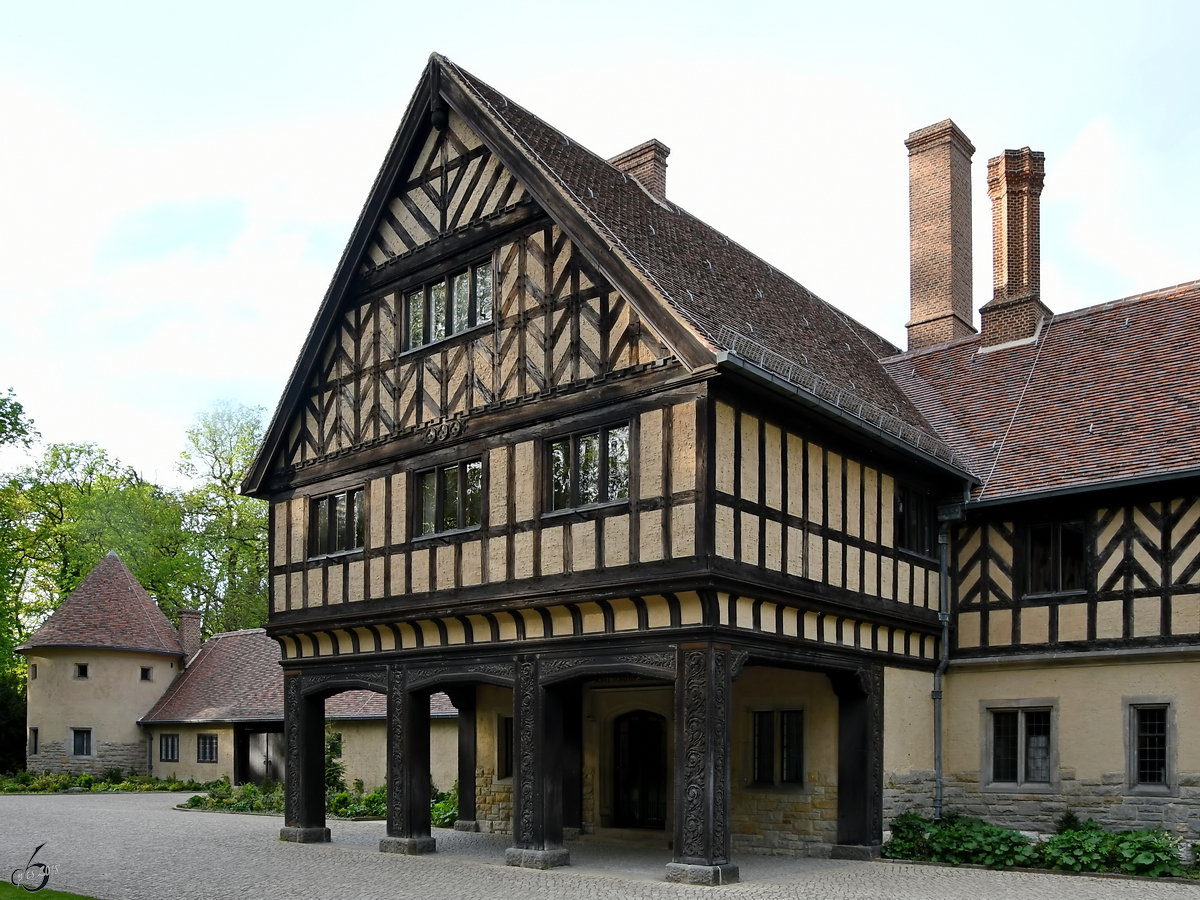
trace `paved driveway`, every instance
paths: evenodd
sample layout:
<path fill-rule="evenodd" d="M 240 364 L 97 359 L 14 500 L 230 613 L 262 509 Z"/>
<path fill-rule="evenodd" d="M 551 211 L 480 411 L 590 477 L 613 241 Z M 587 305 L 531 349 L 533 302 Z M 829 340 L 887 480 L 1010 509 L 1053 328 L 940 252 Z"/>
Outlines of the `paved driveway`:
<path fill-rule="evenodd" d="M 545 872 L 504 867 L 505 835 L 465 835 L 436 829 L 439 853 L 422 858 L 380 854 L 375 847 L 384 832 L 382 822 L 332 823 L 334 844 L 298 845 L 277 841 L 280 817 L 182 812 L 172 808 L 183 797 L 171 794 L 0 796 L 0 868 L 6 873 L 24 865 L 36 844 L 46 842 L 38 859 L 55 867 L 49 887 L 115 900 L 170 900 L 174 898 L 260 898 L 264 900 L 437 898 L 441 900 L 532 900 L 544 897 L 650 900 L 700 898 L 913 898 L 948 900 L 1006 898 L 1069 900 L 1181 898 L 1200 900 L 1200 886 L 1046 875 L 1021 874 L 880 863 L 740 857 L 742 884 L 716 888 L 673 885 L 662 880 L 669 852 L 654 846 L 617 847 L 583 841 L 570 843 L 573 867 Z"/>

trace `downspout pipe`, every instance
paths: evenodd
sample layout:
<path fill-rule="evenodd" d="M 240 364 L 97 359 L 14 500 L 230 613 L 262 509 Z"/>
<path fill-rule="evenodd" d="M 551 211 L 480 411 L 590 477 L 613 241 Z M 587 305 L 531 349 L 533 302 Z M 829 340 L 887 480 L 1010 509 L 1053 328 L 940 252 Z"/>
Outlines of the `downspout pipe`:
<path fill-rule="evenodd" d="M 944 521 L 939 524 L 938 542 L 939 546 L 939 621 L 941 626 L 940 659 L 935 671 L 931 695 L 933 703 L 934 753 L 935 779 L 933 805 L 933 820 L 938 823 L 942 822 L 944 781 L 943 762 L 943 728 L 942 724 L 943 702 L 943 677 L 949 665 L 949 582 L 948 566 L 949 546 L 949 523 Z"/>
<path fill-rule="evenodd" d="M 934 778 L 933 818 L 935 822 L 941 822 L 943 817 L 944 781 L 943 750 L 943 682 L 950 660 L 950 595 L 949 570 L 950 525 L 965 519 L 963 503 L 941 505 L 938 510 L 939 584 L 939 622 L 941 626 L 940 657 L 934 676 L 931 696 L 933 704 Z"/>

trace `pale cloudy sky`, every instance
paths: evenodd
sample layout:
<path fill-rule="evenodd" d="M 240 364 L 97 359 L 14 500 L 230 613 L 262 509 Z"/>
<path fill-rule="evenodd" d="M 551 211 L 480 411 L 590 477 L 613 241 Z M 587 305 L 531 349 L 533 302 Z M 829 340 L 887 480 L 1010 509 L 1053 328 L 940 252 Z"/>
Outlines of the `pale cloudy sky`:
<path fill-rule="evenodd" d="M 977 146 L 974 170 L 976 307 L 990 299 L 990 226 L 985 161 L 1005 149 L 1028 145 L 1048 156 L 1043 209 L 1043 300 L 1058 312 L 1200 277 L 1200 53 L 1200 4 L 1192 2 L 988 4 L 981 3 L 673 2 L 339 2 L 0 2 L 0 391 L 13 387 L 47 441 L 93 441 L 156 481 L 178 483 L 173 466 L 194 415 L 222 398 L 273 409 L 368 189 L 430 51 L 440 51 L 598 153 L 609 156 L 653 136 L 670 145 L 668 195 L 898 344 L 908 312 L 907 133 L 952 116 Z M 0 456 L 0 469 L 23 461 L 11 453 Z"/>

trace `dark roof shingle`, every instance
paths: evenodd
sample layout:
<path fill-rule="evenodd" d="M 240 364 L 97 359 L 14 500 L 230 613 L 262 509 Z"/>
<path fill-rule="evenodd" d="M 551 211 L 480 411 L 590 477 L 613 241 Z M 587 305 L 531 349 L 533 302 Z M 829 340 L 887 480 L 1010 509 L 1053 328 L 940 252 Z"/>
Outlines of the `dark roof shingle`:
<path fill-rule="evenodd" d="M 1042 330 L 1036 343 L 981 353 L 979 336 L 892 357 L 883 364 L 947 442 L 966 458 L 983 482 L 975 491 L 975 500 L 986 501 L 1147 476 L 1166 476 L 1200 469 L 1200 383 L 1194 349 L 1200 345 L 1200 285 L 1197 281 L 1055 316 Z"/>
<path fill-rule="evenodd" d="M 68 647 L 125 650 L 180 655 L 184 654 L 177 632 L 165 615 L 117 555 L 110 551 L 95 567 L 36 632 L 16 649 L 24 651 L 40 648 Z"/>

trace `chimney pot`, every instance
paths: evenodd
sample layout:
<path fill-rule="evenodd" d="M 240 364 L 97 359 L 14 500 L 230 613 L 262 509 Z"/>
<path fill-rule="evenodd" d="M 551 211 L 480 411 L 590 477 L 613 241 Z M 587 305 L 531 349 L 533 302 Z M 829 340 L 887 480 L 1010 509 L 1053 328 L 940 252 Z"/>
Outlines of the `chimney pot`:
<path fill-rule="evenodd" d="M 624 173 L 634 178 L 653 196 L 660 200 L 666 200 L 665 184 L 667 161 L 671 149 L 656 139 L 651 139 L 609 159 L 609 163 Z"/>
<path fill-rule="evenodd" d="M 909 151 L 910 183 L 910 252 L 911 318 L 907 325 L 909 350 L 913 350 L 973 334 L 971 201 L 970 180 L 971 159 L 975 148 L 963 132 L 949 119 L 911 133 L 905 143 Z"/>
<path fill-rule="evenodd" d="M 178 612 L 179 619 L 178 634 L 187 659 L 191 659 L 200 648 L 201 644 L 201 635 L 202 613 L 196 610 L 185 609 Z"/>

